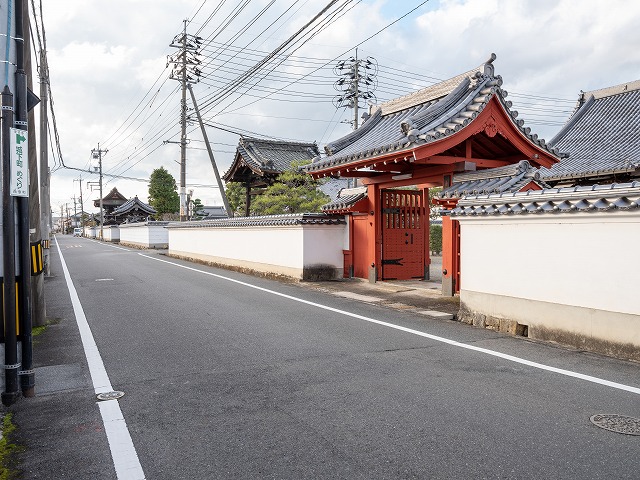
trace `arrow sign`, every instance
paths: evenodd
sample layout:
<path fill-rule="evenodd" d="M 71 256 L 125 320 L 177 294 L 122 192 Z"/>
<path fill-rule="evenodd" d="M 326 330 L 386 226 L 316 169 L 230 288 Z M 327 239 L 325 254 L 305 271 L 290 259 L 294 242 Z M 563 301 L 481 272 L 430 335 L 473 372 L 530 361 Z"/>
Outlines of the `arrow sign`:
<path fill-rule="evenodd" d="M 28 171 L 28 142 L 25 130 L 10 128 L 10 163 L 10 196 L 28 197 L 29 184 Z"/>

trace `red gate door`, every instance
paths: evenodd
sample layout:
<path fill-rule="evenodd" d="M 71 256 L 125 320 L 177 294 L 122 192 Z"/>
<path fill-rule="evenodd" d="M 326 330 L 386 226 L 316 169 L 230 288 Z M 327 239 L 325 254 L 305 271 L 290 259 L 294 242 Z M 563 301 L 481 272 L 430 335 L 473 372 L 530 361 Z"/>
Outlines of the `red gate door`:
<path fill-rule="evenodd" d="M 425 248 L 423 195 L 421 191 L 405 190 L 382 190 L 382 280 L 399 279 L 424 278 L 425 269 L 424 258 Z"/>

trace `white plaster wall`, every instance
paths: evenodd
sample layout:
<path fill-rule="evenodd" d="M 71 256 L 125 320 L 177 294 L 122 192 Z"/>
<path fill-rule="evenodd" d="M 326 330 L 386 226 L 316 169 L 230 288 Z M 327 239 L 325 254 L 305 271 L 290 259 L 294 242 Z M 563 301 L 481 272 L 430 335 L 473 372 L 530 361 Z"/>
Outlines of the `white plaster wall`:
<path fill-rule="evenodd" d="M 303 248 L 303 265 L 308 266 L 326 264 L 336 266 L 342 268 L 344 263 L 343 249 L 348 249 L 348 237 L 345 248 L 345 243 L 344 234 L 347 230 L 346 225 L 310 225 L 304 227 Z"/>
<path fill-rule="evenodd" d="M 118 242 L 120 238 L 119 232 L 119 228 L 115 226 L 111 226 L 111 227 L 104 228 L 103 231 L 104 240 L 110 242 Z"/>
<path fill-rule="evenodd" d="M 240 227 L 232 228 L 169 228 L 169 254 L 190 257 L 201 260 L 207 260 L 230 265 L 249 268 L 264 272 L 280 274 L 301 278 L 304 267 L 323 265 L 335 267 L 341 274 L 343 266 L 343 255 L 342 251 L 345 247 L 345 225 L 297 225 L 291 226 Z M 348 247 L 348 233 L 346 243 Z"/>
<path fill-rule="evenodd" d="M 250 227 L 226 228 L 169 228 L 169 253 L 183 254 L 188 253 L 259 263 L 278 265 L 295 268 L 303 268 L 303 231 L 302 226 Z"/>
<path fill-rule="evenodd" d="M 640 235 L 640 213 L 636 210 L 590 214 L 489 216 L 485 217 L 457 217 L 461 225 L 461 301 L 467 291 L 504 296 L 634 315 L 640 315 L 640 295 L 636 294 L 640 268 L 640 249 L 636 246 Z"/>
<path fill-rule="evenodd" d="M 84 235 L 89 238 L 96 238 L 96 228 L 94 227 L 85 227 L 84 230 Z"/>
<path fill-rule="evenodd" d="M 125 225 L 122 225 L 120 231 L 120 243 L 127 243 L 145 246 L 149 247 L 149 229 L 146 224 L 129 224 Z"/>
<path fill-rule="evenodd" d="M 164 226 L 150 225 L 146 228 L 148 228 L 148 239 L 149 245 L 154 246 L 164 246 L 168 245 L 168 230 Z"/>

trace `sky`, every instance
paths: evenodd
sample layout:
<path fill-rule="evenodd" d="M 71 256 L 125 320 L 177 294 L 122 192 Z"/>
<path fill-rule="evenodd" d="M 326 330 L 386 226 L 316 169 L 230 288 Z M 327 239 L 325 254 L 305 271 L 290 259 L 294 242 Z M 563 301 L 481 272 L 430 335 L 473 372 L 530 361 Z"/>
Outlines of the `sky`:
<path fill-rule="evenodd" d="M 207 127 L 219 172 L 224 173 L 230 167 L 240 134 L 316 143 L 321 147 L 351 131 L 352 109 L 334 107 L 336 64 L 352 56 L 371 59 L 376 77 L 375 100 L 378 104 L 446 79 L 482 64 L 492 52 L 498 56 L 493 65 L 521 118 L 541 137 L 550 140 L 572 112 L 581 90 L 588 91 L 640 79 L 640 3 L 626 0 L 432 0 L 421 5 L 424 0 L 340 0 L 330 11 L 321 31 L 307 29 L 293 44 L 283 47 L 280 55 L 233 88 L 234 82 L 288 40 L 327 5 L 330 0 L 76 0 L 46 0 L 34 18 L 41 31 L 44 24 L 51 88 L 63 162 L 57 153 L 50 154 L 52 209 L 56 215 L 66 203 L 73 212 L 73 198 L 83 197 L 85 211 L 96 212 L 92 201 L 99 198 L 92 150 L 103 149 L 104 195 L 115 187 L 125 196 L 148 200 L 148 179 L 154 169 L 163 167 L 180 180 L 180 84 L 169 77 L 168 57 L 178 52 L 170 44 L 186 25 L 187 34 L 203 38 L 197 54 L 201 74 L 193 90 Z M 188 122 L 187 188 L 206 205 L 223 204 L 197 122 Z M 191 100 L 187 101 L 189 117 L 194 119 Z"/>

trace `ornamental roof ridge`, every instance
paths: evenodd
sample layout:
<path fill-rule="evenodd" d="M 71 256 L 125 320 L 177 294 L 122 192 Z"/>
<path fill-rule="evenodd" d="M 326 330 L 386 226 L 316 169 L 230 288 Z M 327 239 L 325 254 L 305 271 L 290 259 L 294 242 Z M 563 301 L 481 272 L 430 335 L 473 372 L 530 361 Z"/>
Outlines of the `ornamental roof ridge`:
<path fill-rule="evenodd" d="M 465 80 L 475 78 L 476 73 L 481 73 L 484 69 L 484 64 L 470 70 L 422 89 L 383 103 L 378 106 L 382 115 L 387 115 L 438 99 L 447 95 Z"/>
<path fill-rule="evenodd" d="M 610 96 L 628 92 L 640 89 L 640 80 L 635 80 L 635 81 L 624 83 L 617 85 L 603 88 L 586 92 L 582 94 L 586 98 L 591 95 L 596 99 L 598 99 Z"/>
<path fill-rule="evenodd" d="M 455 174 L 452 180 L 454 184 L 477 180 L 483 180 L 504 177 L 509 177 L 533 170 L 535 170 L 527 160 L 522 160 L 517 163 L 501 167 L 493 168 L 471 172 Z"/>

